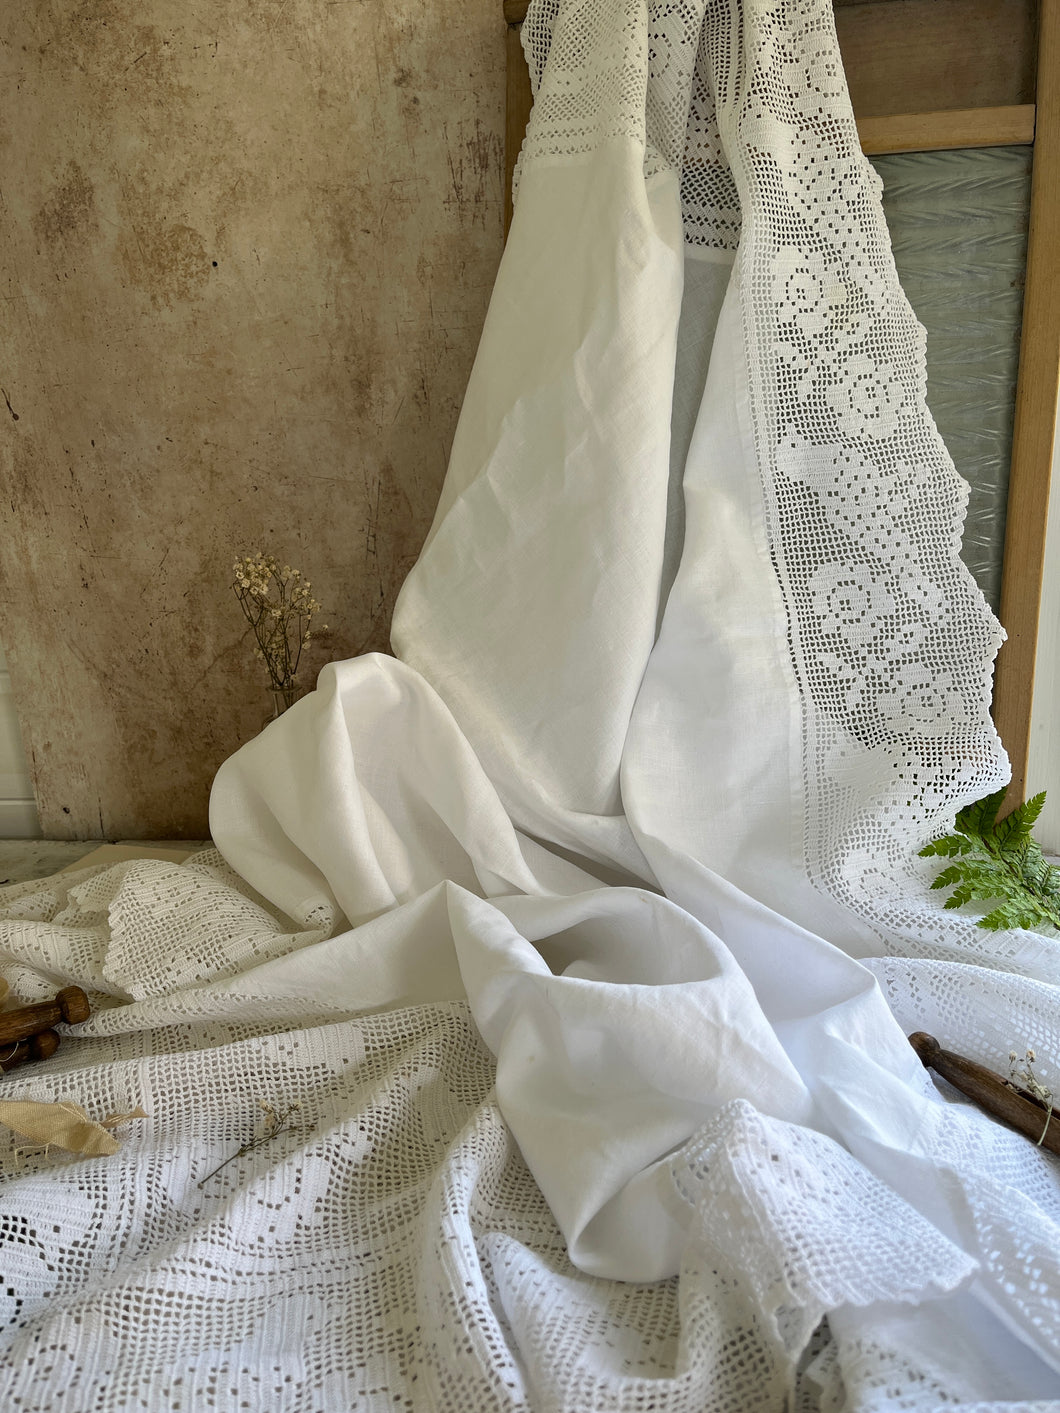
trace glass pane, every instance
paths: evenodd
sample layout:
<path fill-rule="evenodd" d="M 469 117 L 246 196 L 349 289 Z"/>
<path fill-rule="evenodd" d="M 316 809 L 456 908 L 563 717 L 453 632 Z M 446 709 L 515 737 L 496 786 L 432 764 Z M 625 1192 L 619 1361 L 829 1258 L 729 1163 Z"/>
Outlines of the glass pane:
<path fill-rule="evenodd" d="M 1032 148 L 1010 147 L 881 156 L 870 159 L 884 182 L 884 203 L 899 276 L 914 310 L 927 331 L 928 402 L 940 433 L 972 491 L 962 555 L 993 608 L 998 609 L 1026 252 Z"/>

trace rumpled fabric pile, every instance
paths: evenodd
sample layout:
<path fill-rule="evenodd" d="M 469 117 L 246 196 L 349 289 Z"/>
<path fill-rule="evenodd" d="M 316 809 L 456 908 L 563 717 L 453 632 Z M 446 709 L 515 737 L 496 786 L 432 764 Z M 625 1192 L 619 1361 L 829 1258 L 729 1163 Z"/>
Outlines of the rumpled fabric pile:
<path fill-rule="evenodd" d="M 915 1028 L 997 1069 L 1030 1047 L 1046 1080 L 1060 1070 L 1059 943 L 1031 933 L 990 934 L 940 907 L 918 849 L 1008 774 L 986 707 L 1000 631 L 957 555 L 966 495 L 924 406 L 924 339 L 896 282 L 875 176 L 861 155 L 826 0 L 534 0 L 523 29 L 536 103 L 520 162 L 516 211 L 433 528 L 393 619 L 395 653 L 329 665 L 314 691 L 221 767 L 211 799 L 212 849 L 179 866 L 147 859 L 16 886 L 0 894 L 0 970 L 25 1002 L 80 983 L 97 1009 L 47 1066 L 0 1080 L 5 1098 L 74 1099 L 94 1118 L 144 1108 L 113 1157 L 72 1162 L 0 1139 L 0 1390 L 8 1409 L 472 1410 L 748 1413 L 752 1410 L 1041 1409 L 1060 1407 L 1060 1185 L 1056 1160 L 933 1083 L 905 1038 Z"/>

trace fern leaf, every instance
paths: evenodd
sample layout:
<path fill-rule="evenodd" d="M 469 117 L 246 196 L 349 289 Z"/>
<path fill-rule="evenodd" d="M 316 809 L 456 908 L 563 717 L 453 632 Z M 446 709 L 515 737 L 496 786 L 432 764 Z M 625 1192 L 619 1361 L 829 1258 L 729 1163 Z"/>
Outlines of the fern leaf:
<path fill-rule="evenodd" d="M 965 905 L 975 899 L 975 893 L 973 888 L 966 884 L 961 884 L 943 904 L 944 908 L 948 910 L 953 910 Z"/>
<path fill-rule="evenodd" d="M 960 881 L 962 877 L 962 870 L 957 866 L 952 866 L 943 870 L 936 878 L 931 886 L 933 890 L 946 888 Z"/>
<path fill-rule="evenodd" d="M 1028 833 L 1036 822 L 1044 806 L 1046 799 L 1046 792 L 1043 790 L 1019 807 L 1018 813 L 1022 815 L 1027 827 Z"/>
<path fill-rule="evenodd" d="M 1002 864 L 996 861 L 961 860 L 958 864 L 952 866 L 958 878 L 976 890 L 979 899 L 1004 898 L 1012 891 L 1012 873 Z"/>
<path fill-rule="evenodd" d="M 998 823 L 993 832 L 993 839 L 999 852 L 1004 853 L 1018 852 L 1021 846 L 1024 846 L 1030 837 L 1030 826 L 1019 817 L 1021 811 L 1017 810 Z"/>
<path fill-rule="evenodd" d="M 919 857 L 941 856 L 950 857 L 967 853 L 972 848 L 972 842 L 966 837 L 952 834 L 943 837 L 930 843 L 919 851 Z"/>
<path fill-rule="evenodd" d="M 1060 931 L 1060 870 L 1049 863 L 1031 832 L 1045 802 L 1045 791 L 1031 798 L 999 822 L 997 816 L 1006 792 L 1002 790 L 964 807 L 957 815 L 953 833 L 931 842 L 920 851 L 920 857 L 939 857 L 954 860 L 940 872 L 931 886 L 935 889 L 955 889 L 943 905 L 950 910 L 975 902 L 995 905 L 976 924 L 987 930 L 1052 927 Z"/>
<path fill-rule="evenodd" d="M 977 924 L 980 928 L 997 931 L 1021 928 L 1032 930 L 1047 920 L 1039 909 L 1029 906 L 1021 906 L 1013 901 L 1000 905 L 980 919 Z"/>
<path fill-rule="evenodd" d="M 956 815 L 955 828 L 957 832 L 981 838 L 989 834 L 994 828 L 999 810 L 1006 794 L 1006 787 L 966 806 Z"/>
<path fill-rule="evenodd" d="M 1060 870 L 1055 869 L 1044 857 L 1040 845 L 1032 839 L 1021 862 L 1021 873 L 1024 881 L 1030 890 L 1043 895 L 1049 893 L 1052 875 L 1060 875 Z"/>

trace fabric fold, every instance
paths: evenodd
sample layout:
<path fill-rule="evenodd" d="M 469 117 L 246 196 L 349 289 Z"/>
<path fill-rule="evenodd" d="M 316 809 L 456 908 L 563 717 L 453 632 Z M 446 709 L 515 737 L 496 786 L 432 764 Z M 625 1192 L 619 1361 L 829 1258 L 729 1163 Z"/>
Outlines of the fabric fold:
<path fill-rule="evenodd" d="M 965 495 L 924 404 L 924 341 L 896 281 L 875 178 L 860 153 L 828 0 L 532 0 L 523 32 L 537 97 L 520 164 L 517 205 L 433 528 L 394 613 L 394 652 L 329 665 L 310 694 L 223 765 L 210 800 L 216 854 L 177 868 L 142 864 L 11 891 L 0 902 L 2 968 L 19 995 L 35 1000 L 58 981 L 85 984 L 98 1008 L 53 1072 L 104 1097 L 116 1086 L 149 1089 L 161 1115 L 95 1186 L 90 1225 L 113 1267 L 93 1304 L 76 1179 L 36 1167 L 17 1185 L 34 1301 L 10 1347 L 16 1363 L 38 1332 L 61 1347 L 84 1325 L 142 1402 L 164 1372 L 167 1400 L 276 1387 L 266 1331 L 289 1326 L 290 1409 L 414 1407 L 742 1413 L 815 1406 L 872 1409 L 1060 1397 L 1060 1190 L 1055 1159 L 938 1092 L 904 1036 L 924 1022 L 989 1064 L 1030 1045 L 1060 1074 L 1060 946 L 1049 936 L 986 937 L 971 915 L 942 913 L 917 848 L 1008 769 L 986 707 L 999 627 L 957 557 Z M 244 1141 L 247 1109 L 262 1101 L 304 1104 L 271 1155 Z M 123 1353 L 132 1308 L 155 1310 L 171 1344 Z M 39 1374 L 19 1364 L 19 1395 L 41 1407 Z M 34 1214 L 71 1207 L 69 1243 Z M 38 1295 L 53 1269 L 69 1284 L 51 1308 Z M 185 1118 L 165 1110 L 167 1091 L 187 1099 Z"/>

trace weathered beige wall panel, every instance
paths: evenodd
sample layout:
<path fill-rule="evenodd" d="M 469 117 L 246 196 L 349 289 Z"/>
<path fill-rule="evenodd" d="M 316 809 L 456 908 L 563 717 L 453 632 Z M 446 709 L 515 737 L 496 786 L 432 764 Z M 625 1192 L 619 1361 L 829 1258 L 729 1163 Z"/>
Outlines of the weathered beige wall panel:
<path fill-rule="evenodd" d="M 234 555 L 261 545 L 307 572 L 335 633 L 315 661 L 386 647 L 391 604 L 427 530 L 501 248 L 504 27 L 497 0 L 82 0 L 27 0 L 0 15 L 0 148 L 4 534 L 0 543 L 0 623 L 47 837 L 202 836 L 209 780 L 223 758 L 258 729 L 268 704 L 229 586 Z"/>

